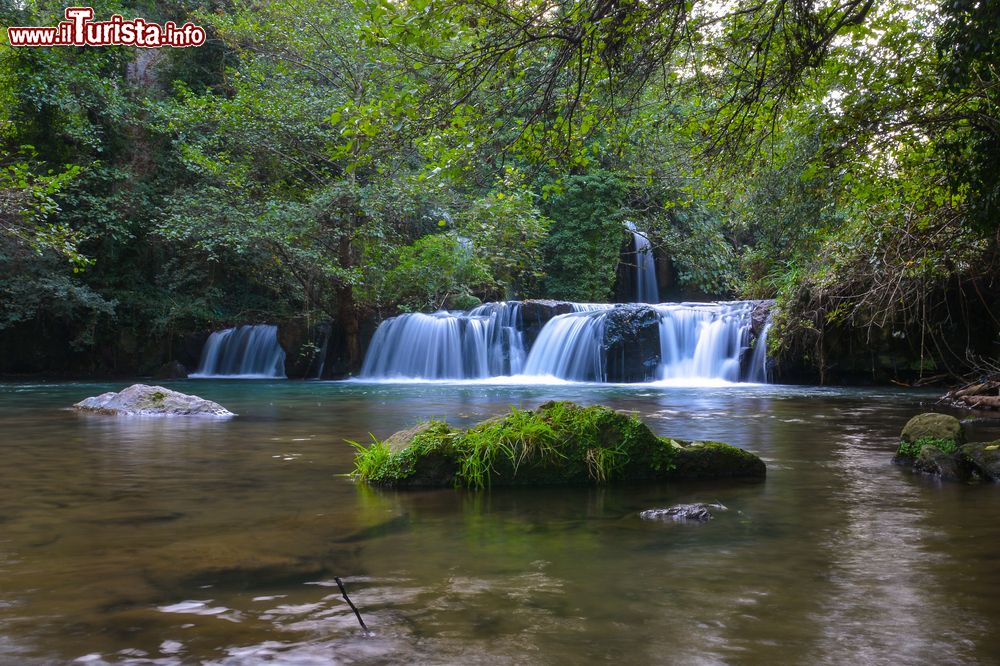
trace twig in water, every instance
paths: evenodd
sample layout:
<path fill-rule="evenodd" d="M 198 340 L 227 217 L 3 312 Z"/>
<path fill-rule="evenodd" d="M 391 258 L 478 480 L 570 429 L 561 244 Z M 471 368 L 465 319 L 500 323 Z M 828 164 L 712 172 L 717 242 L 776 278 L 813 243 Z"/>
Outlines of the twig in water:
<path fill-rule="evenodd" d="M 360 625 L 362 628 L 366 636 L 371 636 L 373 635 L 366 625 L 360 613 L 347 594 L 345 587 L 340 578 L 335 576 L 334 578 L 344 598 L 350 607 L 354 612 Z"/>

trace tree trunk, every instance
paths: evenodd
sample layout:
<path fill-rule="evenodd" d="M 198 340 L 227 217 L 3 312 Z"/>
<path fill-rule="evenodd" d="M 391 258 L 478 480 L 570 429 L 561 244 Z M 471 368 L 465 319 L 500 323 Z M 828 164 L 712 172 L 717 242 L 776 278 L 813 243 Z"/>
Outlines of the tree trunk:
<path fill-rule="evenodd" d="M 346 360 L 351 372 L 360 368 L 361 362 L 360 327 L 358 314 L 354 298 L 352 284 L 342 283 L 336 290 L 338 305 L 338 318 L 344 334 Z M 348 268 L 352 266 L 352 250 L 350 237 L 344 237 L 340 243 L 340 263 L 343 268 Z"/>

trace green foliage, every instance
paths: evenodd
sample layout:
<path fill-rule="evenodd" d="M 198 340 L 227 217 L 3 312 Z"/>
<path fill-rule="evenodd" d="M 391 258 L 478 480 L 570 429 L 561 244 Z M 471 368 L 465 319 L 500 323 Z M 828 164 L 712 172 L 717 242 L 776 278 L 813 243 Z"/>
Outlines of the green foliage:
<path fill-rule="evenodd" d="M 737 258 L 731 241 L 726 237 L 724 226 L 709 212 L 698 206 L 671 209 L 669 217 L 671 222 L 662 232 L 665 238 L 664 249 L 672 259 L 679 283 L 684 286 L 696 288 L 705 294 L 722 296 L 733 293 L 737 288 L 738 274 Z"/>
<path fill-rule="evenodd" d="M 409 310 L 438 310 L 446 307 L 465 308 L 480 303 L 473 293 L 487 293 L 492 289 L 493 281 L 481 259 L 474 254 L 471 248 L 450 232 L 423 237 L 400 250 L 397 263 L 386 276 L 387 295 L 390 300 Z"/>
<path fill-rule="evenodd" d="M 414 475 L 418 461 L 428 456 L 443 455 L 451 455 L 454 449 L 457 433 L 444 421 L 428 421 L 419 433 L 415 435 L 407 448 L 394 454 L 388 443 L 379 441 L 371 434 L 372 443 L 366 446 L 350 440 L 347 441 L 355 450 L 355 466 L 352 476 L 362 481 L 370 483 L 392 485 L 408 479 Z"/>
<path fill-rule="evenodd" d="M 957 452 L 958 448 L 955 441 L 950 439 L 939 439 L 928 437 L 924 437 L 911 442 L 901 441 L 896 454 L 904 457 L 917 458 L 921 450 L 924 446 L 932 446 L 937 448 L 944 453 L 949 455 Z"/>
<path fill-rule="evenodd" d="M 81 168 L 69 165 L 59 172 L 44 169 L 31 146 L 23 146 L 19 154 L 6 153 L 0 147 L 0 236 L 6 242 L 13 242 L 39 255 L 50 252 L 61 255 L 73 265 L 76 271 L 88 266 L 89 260 L 78 250 L 79 234 L 66 224 L 57 219 L 61 211 L 58 196 L 70 181 L 78 176 Z"/>
<path fill-rule="evenodd" d="M 543 203 L 543 211 L 552 221 L 549 234 L 543 245 L 546 270 L 544 289 L 546 295 L 553 298 L 584 302 L 605 302 L 611 295 L 620 249 L 625 239 L 624 223 L 627 215 L 624 205 L 626 192 L 623 183 L 613 174 L 603 171 L 597 171 L 581 176 L 568 176 L 550 186 L 551 196 Z"/>
<path fill-rule="evenodd" d="M 962 102 L 963 112 L 953 122 L 957 125 L 954 135 L 942 143 L 942 150 L 949 164 L 949 182 L 954 192 L 968 195 L 971 206 L 971 222 L 984 233 L 995 232 L 1000 225 L 1000 143 L 1000 86 L 996 85 L 1000 77 L 996 65 L 1000 60 L 1000 7 L 994 2 L 975 2 L 971 0 L 944 0 L 940 5 L 943 22 L 936 41 L 941 57 L 939 66 L 944 85 Z"/>
<path fill-rule="evenodd" d="M 683 4 L 580 2 L 450 2 L 362 0 L 279 0 L 262 4 L 158 2 L 144 9 L 149 17 L 205 24 L 213 38 L 205 47 L 152 53 L 146 81 L 125 75 L 138 52 L 127 48 L 0 49 L 0 326 L 14 336 L 45 329 L 56 346 L 119 348 L 119 335 L 165 343 L 171 336 L 224 323 L 307 314 L 333 316 L 356 339 L 359 321 L 405 310 L 467 307 L 485 298 L 541 296 L 588 302 L 610 299 L 627 219 L 646 230 L 673 265 L 678 286 L 720 295 L 779 298 L 780 314 L 773 343 L 824 372 L 830 330 L 851 330 L 858 340 L 918 340 L 919 367 L 963 371 L 994 351 L 995 329 L 963 336 L 994 317 L 998 252 L 1000 15 L 996 3 L 946 0 L 939 4 L 892 2 Z M 5 25 L 51 25 L 61 17 L 62 5 L 6 2 L 0 13 Z M 135 13 L 109 1 L 94 7 L 99 16 Z M 599 453 L 595 469 L 612 469 L 613 454 Z"/>
<path fill-rule="evenodd" d="M 390 447 L 386 443 L 381 442 L 371 435 L 372 443 L 367 446 L 352 440 L 347 441 L 355 450 L 354 469 L 351 475 L 365 482 L 380 482 L 390 476 L 393 478 L 406 476 L 398 469 L 391 469 L 388 464 L 391 457 Z"/>
<path fill-rule="evenodd" d="M 470 240 L 473 253 L 483 262 L 498 285 L 503 287 L 509 297 L 533 295 L 538 292 L 539 282 L 543 275 L 542 245 L 545 240 L 550 221 L 542 215 L 535 204 L 533 193 L 519 184 L 517 177 L 509 172 L 506 182 L 484 196 L 474 200 L 457 214 L 455 223 L 459 233 Z"/>
<path fill-rule="evenodd" d="M 650 478 L 651 474 L 665 473 L 671 470 L 675 447 L 660 441 L 635 416 L 624 416 L 606 407 L 584 407 L 566 402 L 549 402 L 534 410 L 522 410 L 512 407 L 509 414 L 484 422 L 465 431 L 455 431 L 442 422 L 431 422 L 415 436 L 405 449 L 393 454 L 387 443 L 375 441 L 368 447 L 356 445 L 355 476 L 364 481 L 394 485 L 413 480 L 421 474 L 418 467 L 436 456 L 455 461 L 451 472 L 455 484 L 475 489 L 487 488 L 495 481 L 506 483 L 607 483 L 630 478 Z"/>

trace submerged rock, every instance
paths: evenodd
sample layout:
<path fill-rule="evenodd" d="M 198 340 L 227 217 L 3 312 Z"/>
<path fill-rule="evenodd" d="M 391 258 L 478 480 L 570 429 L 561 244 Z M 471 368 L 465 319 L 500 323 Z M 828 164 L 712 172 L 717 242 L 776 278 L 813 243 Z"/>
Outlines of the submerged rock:
<path fill-rule="evenodd" d="M 135 384 L 117 393 L 111 392 L 88 398 L 73 405 L 76 410 L 113 415 L 142 416 L 165 415 L 229 417 L 236 415 L 217 403 L 194 396 L 171 390 L 164 387 Z"/>
<path fill-rule="evenodd" d="M 640 513 L 640 518 L 647 520 L 669 520 L 679 522 L 706 522 L 714 517 L 711 511 L 712 509 L 726 511 L 726 507 L 720 504 L 711 504 L 696 503 L 692 504 L 683 504 L 663 509 L 657 509 L 645 510 Z"/>
<path fill-rule="evenodd" d="M 601 406 L 583 407 L 570 402 L 547 402 L 535 410 L 513 410 L 505 416 L 493 418 L 465 430 L 457 429 L 444 422 L 429 422 L 397 433 L 385 441 L 357 450 L 355 477 L 375 485 L 402 487 L 464 486 L 574 484 L 743 477 L 763 478 L 767 472 L 764 463 L 754 454 L 717 442 L 696 442 L 659 438 L 634 416 Z"/>

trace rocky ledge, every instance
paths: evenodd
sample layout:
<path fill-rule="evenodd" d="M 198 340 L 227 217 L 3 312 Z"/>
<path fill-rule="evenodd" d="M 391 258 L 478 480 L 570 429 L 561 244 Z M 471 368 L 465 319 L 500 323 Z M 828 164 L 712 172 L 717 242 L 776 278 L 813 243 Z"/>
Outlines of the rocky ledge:
<path fill-rule="evenodd" d="M 1000 441 L 967 443 L 964 428 L 959 420 L 952 416 L 938 413 L 925 413 L 912 418 L 901 431 L 900 442 L 893 460 L 896 464 L 910 465 L 915 472 L 950 480 L 966 482 L 985 481 L 1000 481 Z"/>
<path fill-rule="evenodd" d="M 763 478 L 767 472 L 764 463 L 755 454 L 723 443 L 690 441 L 658 437 L 635 416 L 601 406 L 582 406 L 569 402 L 547 402 L 534 411 L 512 408 L 509 414 L 484 421 L 464 431 L 441 421 L 426 422 L 365 447 L 356 443 L 355 478 L 374 485 L 398 487 L 438 487 L 461 486 L 476 488 L 504 485 L 590 484 L 669 480 L 733 478 Z"/>
<path fill-rule="evenodd" d="M 199 397 L 178 392 L 159 386 L 135 384 L 117 393 L 109 392 L 82 400 L 73 406 L 76 410 L 111 415 L 140 416 L 196 416 L 229 417 L 236 415 L 217 403 Z"/>

